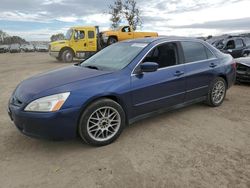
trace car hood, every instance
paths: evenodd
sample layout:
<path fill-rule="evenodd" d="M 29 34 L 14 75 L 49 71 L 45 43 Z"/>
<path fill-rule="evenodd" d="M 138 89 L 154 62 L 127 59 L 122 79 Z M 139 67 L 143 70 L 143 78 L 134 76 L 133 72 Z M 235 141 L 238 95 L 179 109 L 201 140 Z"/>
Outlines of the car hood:
<path fill-rule="evenodd" d="M 17 99 L 23 102 L 24 102 L 28 101 L 32 99 L 33 100 L 38 95 L 42 92 L 46 91 L 50 89 L 62 86 L 68 84 L 98 76 L 105 74 L 106 74 L 110 73 L 106 71 L 102 71 L 86 68 L 78 66 L 70 66 L 45 73 L 35 76 L 23 81 L 17 87 L 14 94 Z"/>
<path fill-rule="evenodd" d="M 250 57 L 243 57 L 245 58 L 241 58 L 235 59 L 237 63 L 242 64 L 246 66 L 250 67 Z"/>

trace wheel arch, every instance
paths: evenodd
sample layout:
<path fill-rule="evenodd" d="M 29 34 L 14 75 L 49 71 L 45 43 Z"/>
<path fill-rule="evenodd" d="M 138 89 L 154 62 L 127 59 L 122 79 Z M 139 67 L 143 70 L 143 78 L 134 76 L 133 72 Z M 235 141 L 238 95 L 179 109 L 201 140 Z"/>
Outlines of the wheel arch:
<path fill-rule="evenodd" d="M 75 57 L 75 53 L 73 49 L 71 47 L 65 46 L 67 47 L 63 47 L 59 52 L 59 57 L 61 57 L 62 53 L 66 50 L 70 50 L 73 54 L 74 58 Z"/>
<path fill-rule="evenodd" d="M 129 121 L 128 120 L 128 116 L 126 110 L 127 109 L 125 104 L 121 98 L 115 94 L 111 93 L 109 94 L 101 95 L 93 97 L 86 101 L 82 106 L 80 110 L 79 116 L 77 122 L 77 127 L 76 131 L 78 136 L 78 129 L 81 117 L 84 112 L 88 106 L 92 104 L 94 102 L 101 99 L 110 99 L 116 102 L 121 106 L 124 111 L 126 120 L 125 120 L 127 125 Z"/>
<path fill-rule="evenodd" d="M 111 38 L 115 38 L 118 42 L 118 36 L 114 35 L 110 35 L 108 38 L 108 40 Z"/>
<path fill-rule="evenodd" d="M 226 83 L 226 88 L 228 88 L 228 80 L 227 76 L 223 74 L 219 74 L 218 77 L 220 77 L 224 79 Z"/>

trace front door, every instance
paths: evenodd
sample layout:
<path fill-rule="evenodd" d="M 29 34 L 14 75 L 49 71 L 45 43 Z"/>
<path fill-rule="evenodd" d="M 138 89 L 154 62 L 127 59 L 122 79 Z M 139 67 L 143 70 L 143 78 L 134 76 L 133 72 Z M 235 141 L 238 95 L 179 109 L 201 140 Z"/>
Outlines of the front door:
<path fill-rule="evenodd" d="M 119 40 L 124 40 L 133 39 L 133 32 L 131 32 L 131 30 L 129 26 L 126 26 L 122 28 L 119 36 Z"/>
<path fill-rule="evenodd" d="M 74 44 L 73 46 L 72 44 L 72 46 L 76 52 L 80 52 L 87 51 L 87 42 L 86 31 L 84 30 L 74 30 L 73 40 Z"/>
<path fill-rule="evenodd" d="M 132 101 L 134 112 L 133 111 L 134 116 L 147 113 L 162 108 L 167 108 L 177 104 L 183 103 L 184 99 L 186 86 L 185 81 L 185 65 L 180 63 L 178 56 L 177 44 L 173 43 L 166 43 L 161 45 L 154 48 L 145 58 L 141 63 L 148 62 L 155 62 L 159 64 L 159 68 L 156 72 L 143 73 L 139 73 L 140 65 L 137 67 L 131 77 L 132 97 Z"/>

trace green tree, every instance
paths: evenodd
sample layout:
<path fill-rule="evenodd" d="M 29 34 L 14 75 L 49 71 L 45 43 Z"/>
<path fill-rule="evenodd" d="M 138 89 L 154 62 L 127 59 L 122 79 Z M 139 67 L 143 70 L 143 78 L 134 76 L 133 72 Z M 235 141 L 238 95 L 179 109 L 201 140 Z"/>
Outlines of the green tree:
<path fill-rule="evenodd" d="M 126 20 L 129 26 L 130 25 L 135 31 L 137 28 L 137 27 L 142 25 L 141 12 L 137 6 L 137 2 L 134 0 L 115 0 L 114 4 L 113 5 L 109 5 L 109 12 L 108 12 L 111 16 L 110 20 L 111 22 L 111 27 L 113 28 L 117 28 L 121 22 L 122 20 Z"/>
<path fill-rule="evenodd" d="M 8 35 L 8 34 L 4 32 L 1 30 L 0 31 L 0 43 L 4 43 L 4 39 L 9 36 Z"/>
<path fill-rule="evenodd" d="M 122 15 L 122 9 L 123 3 L 122 5 L 122 0 L 116 0 L 114 3 L 114 5 L 109 5 L 109 14 L 111 14 L 111 19 L 110 17 L 111 24 L 111 28 L 116 29 L 114 28 L 118 28 L 121 21 Z"/>
<path fill-rule="evenodd" d="M 123 8 L 124 6 L 123 11 L 123 13 L 129 25 L 135 30 L 137 29 L 137 27 L 142 25 L 142 21 L 140 16 L 141 12 L 140 11 L 138 7 L 137 9 L 137 4 L 135 0 L 126 0 L 124 3 Z"/>
<path fill-rule="evenodd" d="M 59 33 L 57 34 L 55 34 L 50 37 L 50 39 L 53 43 L 53 41 L 63 40 L 65 38 L 64 35 L 65 34 Z"/>

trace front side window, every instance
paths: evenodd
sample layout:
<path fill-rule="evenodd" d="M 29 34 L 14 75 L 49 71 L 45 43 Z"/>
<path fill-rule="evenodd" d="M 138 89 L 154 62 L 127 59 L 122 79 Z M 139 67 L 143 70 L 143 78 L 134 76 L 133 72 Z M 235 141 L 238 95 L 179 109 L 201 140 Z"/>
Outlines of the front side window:
<path fill-rule="evenodd" d="M 184 41 L 186 42 L 181 42 L 181 43 L 183 50 L 186 64 L 187 63 L 192 62 L 205 60 L 210 59 L 215 57 L 209 49 L 202 44 L 198 42 Z"/>
<path fill-rule="evenodd" d="M 234 40 L 230 40 L 227 42 L 226 49 L 235 49 L 235 41 Z"/>
<path fill-rule="evenodd" d="M 178 64 L 177 47 L 175 43 L 166 43 L 168 44 L 163 44 L 156 47 L 149 52 L 148 55 L 144 58 L 143 62 L 154 62 L 159 64 L 159 68 L 162 68 L 172 66 Z"/>
<path fill-rule="evenodd" d="M 130 29 L 130 27 L 128 25 L 127 27 L 123 27 L 122 30 L 122 32 L 131 32 Z"/>
<path fill-rule="evenodd" d="M 76 30 L 75 31 L 74 38 L 78 40 L 80 39 L 84 39 L 85 38 L 85 34 L 84 31 Z"/>

